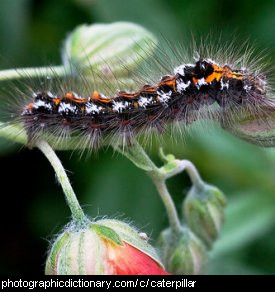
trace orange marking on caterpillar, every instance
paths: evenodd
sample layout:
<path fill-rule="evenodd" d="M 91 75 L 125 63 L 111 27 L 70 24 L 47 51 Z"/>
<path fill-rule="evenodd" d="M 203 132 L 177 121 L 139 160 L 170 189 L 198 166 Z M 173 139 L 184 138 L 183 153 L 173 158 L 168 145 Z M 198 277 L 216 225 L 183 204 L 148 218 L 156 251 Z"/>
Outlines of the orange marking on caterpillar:
<path fill-rule="evenodd" d="M 139 95 L 140 94 L 135 92 L 133 93 L 129 93 L 124 91 L 120 91 L 119 93 L 118 91 L 118 96 L 124 98 L 128 99 L 132 99 L 138 97 Z"/>
<path fill-rule="evenodd" d="M 85 103 L 86 101 L 86 99 L 82 98 L 77 98 L 74 93 L 70 92 L 67 92 L 64 97 L 64 98 L 74 102 L 77 103 L 82 104 L 80 103 Z"/>
<path fill-rule="evenodd" d="M 27 110 L 32 111 L 33 107 L 33 103 L 29 103 L 26 107 Z"/>
<path fill-rule="evenodd" d="M 54 105 L 58 106 L 60 104 L 61 100 L 60 98 L 54 98 L 53 101 Z"/>
<path fill-rule="evenodd" d="M 159 82 L 159 86 L 164 85 L 166 85 L 172 88 L 174 89 L 172 90 L 176 90 L 176 80 L 175 76 L 168 76 L 164 78 Z"/>
<path fill-rule="evenodd" d="M 212 64 L 212 66 L 214 70 L 212 73 L 205 78 L 205 82 L 210 83 L 215 80 L 219 82 L 222 77 L 225 77 L 229 79 L 239 79 L 239 80 L 243 79 L 243 74 L 237 72 L 233 72 L 230 68 L 226 66 L 224 67 L 220 67 L 214 64 Z M 199 79 L 192 77 L 192 80 L 195 85 L 197 84 Z"/>
<path fill-rule="evenodd" d="M 197 78 L 193 77 L 192 76 L 192 80 L 194 84 L 197 84 L 198 80 Z"/>
<path fill-rule="evenodd" d="M 140 92 L 141 94 L 142 92 L 149 93 L 156 92 L 158 89 L 158 87 L 149 85 L 144 85 Z"/>
<path fill-rule="evenodd" d="M 102 97 L 98 91 L 94 91 L 92 94 L 91 98 L 96 101 L 102 102 L 104 103 L 108 103 L 112 101 L 112 99 L 110 98 L 106 98 Z"/>
<path fill-rule="evenodd" d="M 72 92 L 68 92 L 64 94 L 66 95 L 63 97 L 71 100 L 73 100 L 75 96 L 74 95 Z"/>
<path fill-rule="evenodd" d="M 221 78 L 222 77 L 226 77 L 230 79 L 232 78 L 235 79 L 243 79 L 243 74 L 235 72 L 232 71 L 228 66 L 222 67 L 216 66 L 218 65 L 213 64 L 212 66 L 214 70 L 214 72 L 208 76 L 205 80 L 207 81 L 205 82 L 210 82 L 216 79 L 218 82 Z"/>

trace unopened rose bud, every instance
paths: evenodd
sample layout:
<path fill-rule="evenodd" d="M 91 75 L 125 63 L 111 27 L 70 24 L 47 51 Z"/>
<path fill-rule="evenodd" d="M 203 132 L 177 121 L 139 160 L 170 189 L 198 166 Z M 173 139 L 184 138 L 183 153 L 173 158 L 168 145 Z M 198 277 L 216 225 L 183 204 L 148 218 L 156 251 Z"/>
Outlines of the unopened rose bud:
<path fill-rule="evenodd" d="M 200 186 L 194 185 L 188 193 L 183 203 L 183 215 L 188 225 L 193 232 L 205 243 L 208 248 L 211 248 L 213 243 L 217 238 L 219 234 L 224 221 L 225 211 L 226 199 L 223 193 L 217 188 L 208 184 L 204 184 Z"/>
<path fill-rule="evenodd" d="M 62 53 L 64 66 L 70 70 L 76 68 L 78 72 L 87 79 L 91 78 L 92 81 L 97 85 L 107 80 L 109 87 L 112 80 L 117 83 L 117 79 L 121 82 L 127 82 L 129 73 L 145 62 L 148 57 L 155 49 L 157 41 L 153 35 L 141 26 L 128 22 L 117 22 L 109 24 L 105 24 L 83 25 L 79 26 L 69 35 L 65 41 Z"/>
<path fill-rule="evenodd" d="M 167 270 L 173 274 L 180 275 L 193 275 L 204 274 L 207 260 L 207 253 L 205 248 L 202 242 L 187 228 L 183 226 L 181 234 L 175 234 L 170 228 L 163 231 L 160 236 L 159 241 L 160 250 L 162 257 L 163 262 Z"/>
<path fill-rule="evenodd" d="M 144 238 L 140 236 L 139 232 L 125 223 L 117 220 L 110 220 L 107 219 L 94 222 L 89 222 L 84 226 L 80 227 L 73 225 L 67 228 L 60 234 L 51 247 L 46 264 L 46 274 L 53 275 L 148 275 L 163 275 L 168 274 L 164 269 L 155 250 Z"/>

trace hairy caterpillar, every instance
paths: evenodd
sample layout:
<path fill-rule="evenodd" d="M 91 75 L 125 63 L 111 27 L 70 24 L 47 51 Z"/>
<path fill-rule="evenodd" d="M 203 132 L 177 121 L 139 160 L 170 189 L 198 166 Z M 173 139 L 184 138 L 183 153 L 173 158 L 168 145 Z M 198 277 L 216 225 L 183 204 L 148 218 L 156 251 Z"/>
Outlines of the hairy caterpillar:
<path fill-rule="evenodd" d="M 262 115 L 263 107 L 271 101 L 271 90 L 263 72 L 250 66 L 247 56 L 231 58 L 231 61 L 222 62 L 223 57 L 219 55 L 217 59 L 211 50 L 207 52 L 199 53 L 194 62 L 184 63 L 177 57 L 178 63 L 173 69 L 167 70 L 166 75 L 159 76 L 159 81 L 152 81 L 132 91 L 123 91 L 125 88 L 119 88 L 115 94 L 106 96 L 95 88 L 86 80 L 84 75 L 79 78 L 81 82 L 75 82 L 70 78 L 71 84 L 65 83 L 59 77 L 56 81 L 45 82 L 44 89 L 35 90 L 28 85 L 26 90 L 15 90 L 8 106 L 10 113 L 9 123 L 22 123 L 28 137 L 28 141 L 31 146 L 38 139 L 43 138 L 47 140 L 49 135 L 55 137 L 55 144 L 63 143 L 64 138 L 76 136 L 82 148 L 96 149 L 105 144 L 106 140 L 124 145 L 131 145 L 136 136 L 143 134 L 149 135 L 153 132 L 162 133 L 171 125 L 176 124 L 184 127 L 189 123 L 202 117 L 210 117 L 218 122 L 227 123 L 232 122 L 232 113 L 237 114 L 243 110 L 249 110 L 255 115 Z M 154 62 L 162 67 L 160 71 L 164 71 L 165 66 L 157 58 Z M 218 49 L 216 55 L 221 53 Z M 244 64 L 246 59 L 249 64 Z M 224 52 L 228 55 L 228 50 Z"/>

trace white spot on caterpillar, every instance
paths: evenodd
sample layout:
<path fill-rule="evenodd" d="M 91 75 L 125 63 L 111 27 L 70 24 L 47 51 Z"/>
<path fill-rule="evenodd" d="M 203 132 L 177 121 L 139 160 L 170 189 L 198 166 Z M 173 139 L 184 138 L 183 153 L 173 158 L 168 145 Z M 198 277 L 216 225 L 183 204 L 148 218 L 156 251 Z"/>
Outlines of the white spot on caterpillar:
<path fill-rule="evenodd" d="M 182 82 L 184 81 L 178 80 L 176 82 L 177 88 L 177 92 L 181 93 L 185 91 L 189 86 L 191 83 L 190 79 L 187 83 Z"/>
<path fill-rule="evenodd" d="M 32 111 L 27 108 L 29 107 L 25 107 L 22 113 L 21 112 L 21 116 L 27 115 L 32 113 Z"/>
<path fill-rule="evenodd" d="M 93 113 L 91 114 L 99 113 L 102 109 L 102 107 L 100 106 L 95 105 L 94 103 L 88 103 L 87 102 L 86 107 L 85 109 L 87 114 Z"/>
<path fill-rule="evenodd" d="M 183 76 L 185 75 L 184 68 L 185 70 L 185 65 L 181 65 L 177 67 L 174 69 L 174 74 L 181 74 L 179 75 Z"/>
<path fill-rule="evenodd" d="M 144 97 L 140 97 L 138 101 L 139 106 L 145 108 L 146 108 L 146 106 L 151 104 L 152 102 L 152 97 L 148 98 Z"/>
<path fill-rule="evenodd" d="M 163 104 L 167 105 L 167 103 L 171 98 L 172 91 L 167 92 L 167 93 L 163 91 L 159 91 L 157 92 L 158 96 L 158 100 Z"/>
<path fill-rule="evenodd" d="M 204 60 L 208 63 L 213 64 L 219 66 L 219 64 L 210 58 L 206 58 L 208 59 Z"/>
<path fill-rule="evenodd" d="M 47 95 L 48 97 L 53 98 L 54 98 L 54 95 L 49 91 L 48 90 Z"/>
<path fill-rule="evenodd" d="M 33 104 L 33 108 L 35 109 L 42 108 L 46 109 L 51 110 L 52 108 L 51 104 L 44 102 L 46 101 L 39 100 L 34 103 Z"/>
<path fill-rule="evenodd" d="M 221 78 L 220 85 L 220 90 L 223 90 L 224 88 L 228 89 L 229 87 L 229 79 L 227 82 L 223 82 L 223 81 Z"/>
<path fill-rule="evenodd" d="M 114 101 L 113 104 L 113 108 L 112 106 L 113 111 L 121 113 L 121 112 L 129 106 L 129 103 L 127 102 L 118 102 Z"/>
<path fill-rule="evenodd" d="M 202 85 L 207 85 L 208 84 L 205 80 L 204 78 L 200 78 L 200 80 L 199 78 L 196 85 L 199 90 Z"/>
<path fill-rule="evenodd" d="M 185 72 L 184 71 L 186 67 L 193 67 L 196 65 L 192 64 L 183 64 L 179 66 L 174 69 L 174 74 L 180 74 L 181 76 L 185 76 Z"/>
<path fill-rule="evenodd" d="M 77 112 L 77 108 L 76 106 L 72 106 L 71 104 L 63 102 L 61 102 L 59 106 L 58 111 L 59 113 L 63 113 L 67 114 L 71 113 L 75 113 Z"/>
<path fill-rule="evenodd" d="M 245 85 L 244 84 L 243 88 L 247 93 L 250 89 L 251 91 L 251 86 L 247 85 Z"/>

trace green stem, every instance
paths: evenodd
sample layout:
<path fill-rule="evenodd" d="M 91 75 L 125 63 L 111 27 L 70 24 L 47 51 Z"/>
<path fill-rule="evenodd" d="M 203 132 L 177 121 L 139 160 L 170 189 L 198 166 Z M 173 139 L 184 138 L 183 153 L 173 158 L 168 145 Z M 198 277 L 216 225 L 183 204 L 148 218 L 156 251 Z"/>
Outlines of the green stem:
<path fill-rule="evenodd" d="M 165 170 L 165 166 L 159 169 L 163 173 L 163 176 L 167 179 L 176 175 L 186 170 L 191 180 L 192 184 L 198 187 L 202 187 L 204 184 L 204 183 L 199 174 L 199 173 L 194 165 L 194 164 L 187 160 L 180 160 L 176 159 L 173 161 L 174 165 L 173 169 L 171 171 L 167 171 Z"/>
<path fill-rule="evenodd" d="M 153 171 L 146 172 L 152 180 L 156 187 L 164 205 L 165 206 L 169 221 L 170 226 L 173 231 L 178 235 L 181 231 L 181 225 L 175 205 L 172 199 L 165 182 L 165 179 L 158 174 L 160 173 Z"/>
<path fill-rule="evenodd" d="M 187 160 L 182 160 L 181 163 L 186 167 L 184 167 L 186 170 L 191 180 L 192 184 L 198 187 L 201 187 L 205 185 L 200 176 L 199 173 L 194 165 L 194 164 Z"/>
<path fill-rule="evenodd" d="M 67 175 L 63 166 L 61 162 L 57 156 L 54 151 L 46 141 L 37 141 L 36 145 L 43 153 L 47 158 L 51 164 L 54 169 L 60 183 L 64 192 L 66 199 L 72 214 L 73 219 L 80 223 L 82 223 L 85 219 L 86 218 L 84 213 L 79 203 L 70 183 Z"/>
<path fill-rule="evenodd" d="M 141 146 L 137 142 L 130 147 L 126 149 L 122 149 L 118 148 L 114 149 L 116 150 L 131 160 L 134 164 L 140 168 L 144 169 L 155 185 L 166 209 L 169 221 L 171 227 L 175 233 L 181 233 L 181 224 L 173 201 L 165 183 L 166 178 L 163 174 L 161 170 L 157 167 L 149 157 Z"/>
<path fill-rule="evenodd" d="M 14 79 L 28 78 L 43 77 L 59 77 L 64 76 L 66 75 L 66 71 L 64 67 L 65 66 L 59 65 L 61 66 L 48 67 L 28 68 L 21 68 L 15 69 L 1 70 L 0 73 L 0 81 L 2 81 Z"/>

